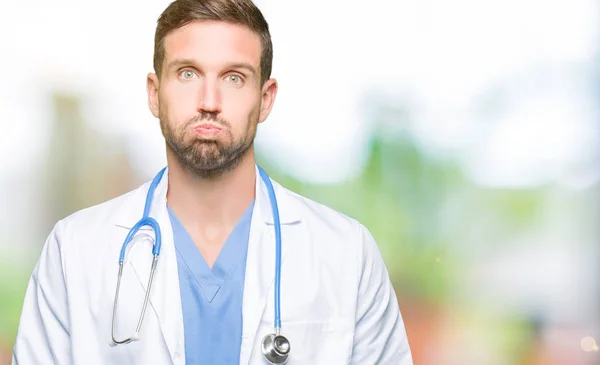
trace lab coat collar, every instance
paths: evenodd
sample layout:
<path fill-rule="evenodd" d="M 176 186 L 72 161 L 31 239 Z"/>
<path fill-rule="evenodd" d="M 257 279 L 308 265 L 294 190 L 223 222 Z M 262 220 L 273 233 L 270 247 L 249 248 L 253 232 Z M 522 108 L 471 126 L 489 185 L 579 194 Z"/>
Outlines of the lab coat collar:
<path fill-rule="evenodd" d="M 294 209 L 294 202 L 288 191 L 271 178 L 277 200 L 281 225 L 292 224 L 302 221 L 298 209 Z M 256 177 L 255 186 L 255 195 L 256 199 L 254 215 L 258 212 L 266 224 L 273 225 L 274 221 L 267 189 L 259 174 L 258 167 L 255 167 L 255 173 Z M 149 181 L 137 189 L 134 193 L 136 200 L 140 200 L 141 207 L 135 207 L 130 211 L 124 211 L 117 219 L 116 225 L 125 228 L 129 228 L 136 224 L 141 218 L 146 195 L 151 182 Z M 155 191 L 152 203 L 151 216 L 156 218 L 157 215 L 164 214 L 166 210 L 166 196 L 168 188 L 168 167 Z"/>
<path fill-rule="evenodd" d="M 275 270 L 275 246 L 274 223 L 268 191 L 256 167 L 256 198 L 250 229 L 243 302 L 243 336 L 240 364 L 247 364 L 249 360 L 256 335 L 263 336 L 267 334 L 256 334 L 268 299 L 269 290 L 273 285 Z M 150 215 L 156 219 L 160 226 L 162 238 L 162 247 L 150 299 L 150 305 L 158 317 L 163 337 L 174 362 L 185 351 L 184 344 L 183 321 L 181 310 L 172 310 L 181 308 L 177 262 L 170 219 L 167 211 L 166 198 L 168 183 L 168 168 L 154 194 Z M 130 230 L 140 219 L 150 182 L 135 190 L 116 221 L 116 226 Z M 301 221 L 300 211 L 295 199 L 288 191 L 275 181 L 271 180 L 273 185 L 278 204 L 281 226 L 295 224 Z M 128 255 L 141 285 L 146 289 L 151 263 L 151 250 L 144 247 L 144 254 L 136 250 Z M 286 254 L 285 236 L 282 240 L 282 265 L 284 265 Z M 264 314 L 272 318 L 273 314 Z M 145 226 L 142 230 L 150 229 Z"/>

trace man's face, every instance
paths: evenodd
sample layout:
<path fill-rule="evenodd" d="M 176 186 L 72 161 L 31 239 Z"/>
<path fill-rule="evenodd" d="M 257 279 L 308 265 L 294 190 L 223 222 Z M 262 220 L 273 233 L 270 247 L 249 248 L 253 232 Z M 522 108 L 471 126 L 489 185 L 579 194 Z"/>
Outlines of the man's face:
<path fill-rule="evenodd" d="M 153 74 L 148 75 L 148 91 L 150 108 L 155 117 L 159 118 L 168 149 L 186 169 L 201 177 L 215 177 L 237 166 L 241 159 L 251 148 L 256 134 L 257 123 L 264 121 L 270 112 L 277 89 L 277 82 L 272 79 L 261 85 L 260 65 L 261 45 L 259 35 L 244 27 L 223 22 L 202 22 L 191 23 L 169 33 L 164 41 L 165 54 L 160 80 Z"/>

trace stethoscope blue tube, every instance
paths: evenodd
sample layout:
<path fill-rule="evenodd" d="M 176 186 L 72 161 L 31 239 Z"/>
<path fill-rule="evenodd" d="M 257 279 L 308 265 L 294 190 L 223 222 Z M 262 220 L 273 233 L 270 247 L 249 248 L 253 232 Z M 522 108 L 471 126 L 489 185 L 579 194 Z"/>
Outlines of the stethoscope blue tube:
<path fill-rule="evenodd" d="M 122 246 L 119 258 L 119 264 L 122 264 L 125 258 L 126 249 L 133 237 L 142 226 L 150 226 L 153 228 L 155 235 L 155 241 L 153 245 L 153 255 L 158 256 L 160 253 L 162 238 L 159 224 L 155 219 L 149 216 L 154 193 L 166 169 L 166 166 L 157 174 L 151 183 L 146 198 L 144 210 L 142 218 L 129 232 Z"/>
<path fill-rule="evenodd" d="M 111 327 L 112 345 L 124 344 L 138 340 L 153 281 L 154 274 L 161 248 L 162 237 L 159 224 L 155 219 L 149 216 L 152 202 L 155 191 L 166 170 L 166 166 L 154 178 L 147 192 L 143 216 L 132 228 L 126 237 L 121 249 L 119 257 L 119 269 Z M 155 234 L 152 252 L 153 260 L 144 302 L 136 330 L 132 336 L 122 341 L 116 340 L 114 335 L 115 321 L 120 285 L 127 248 L 138 231 L 142 226 L 150 226 Z M 267 188 L 274 222 L 276 245 L 275 284 L 274 293 L 274 320 L 275 334 L 269 334 L 263 338 L 262 351 L 267 361 L 272 364 L 286 364 L 291 349 L 289 342 L 284 336 L 280 335 L 281 323 L 280 311 L 281 263 L 281 226 L 277 201 L 272 183 L 266 172 L 258 166 L 259 173 Z"/>
<path fill-rule="evenodd" d="M 276 330 L 281 327 L 280 316 L 280 298 L 281 254 L 281 229 L 278 206 L 273 187 L 269 177 L 262 168 L 258 167 L 258 169 L 262 179 L 267 187 L 274 223 L 276 243 L 276 255 L 275 278 L 275 282 L 274 309 L 275 313 L 274 324 Z"/>

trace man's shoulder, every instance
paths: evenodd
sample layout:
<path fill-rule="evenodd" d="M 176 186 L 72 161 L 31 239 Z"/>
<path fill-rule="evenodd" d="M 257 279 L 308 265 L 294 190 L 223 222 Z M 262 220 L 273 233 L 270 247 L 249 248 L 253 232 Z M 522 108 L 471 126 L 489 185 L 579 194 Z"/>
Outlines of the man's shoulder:
<path fill-rule="evenodd" d="M 313 228 L 320 228 L 310 231 L 317 232 L 326 232 L 341 237 L 355 236 L 359 232 L 363 230 L 368 230 L 360 221 L 332 207 L 296 192 L 285 187 L 281 186 L 282 190 L 287 196 L 292 203 L 293 209 L 298 209 L 301 219 L 306 221 L 309 226 Z"/>
<path fill-rule="evenodd" d="M 357 278 L 368 270 L 385 269 L 385 265 L 378 245 L 369 229 L 359 220 L 329 206 L 285 188 L 282 191 L 293 209 L 297 209 L 301 220 L 298 226 L 303 228 L 293 237 L 301 237 L 300 251 L 310 252 L 309 258 L 314 260 L 314 255 L 320 256 L 334 271 L 347 273 L 352 276 L 352 272 L 359 273 Z M 302 258 L 302 253 L 297 254 Z M 306 249 L 307 245 L 312 248 Z"/>
<path fill-rule="evenodd" d="M 84 227 L 88 229 L 96 223 L 111 221 L 113 217 L 115 217 L 121 212 L 131 205 L 131 202 L 139 200 L 139 196 L 147 190 L 150 182 L 146 182 L 141 185 L 118 196 L 88 207 L 83 208 L 74 212 L 60 220 L 57 224 L 66 227 Z"/>

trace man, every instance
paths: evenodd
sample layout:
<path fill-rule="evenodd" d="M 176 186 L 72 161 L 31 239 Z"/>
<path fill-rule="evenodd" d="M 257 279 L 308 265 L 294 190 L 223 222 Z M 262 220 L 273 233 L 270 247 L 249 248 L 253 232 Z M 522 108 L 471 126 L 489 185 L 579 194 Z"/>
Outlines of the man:
<path fill-rule="evenodd" d="M 159 17 L 155 38 L 154 71 L 147 76 L 148 106 L 159 122 L 165 139 L 168 170 L 156 179 L 158 185 L 147 183 L 132 192 L 74 214 L 57 223 L 44 246 L 28 286 L 13 356 L 13 364 L 268 364 L 262 349 L 265 336 L 274 333 L 275 297 L 278 290 L 276 275 L 276 219 L 267 182 L 256 165 L 253 143 L 258 123 L 265 121 L 273 106 L 279 85 L 271 76 L 272 46 L 267 23 L 251 0 L 176 0 Z M 280 299 L 281 333 L 290 343 L 287 364 L 358 364 L 363 365 L 412 364 L 408 342 L 395 295 L 377 245 L 366 228 L 353 219 L 292 192 L 273 182 L 281 231 Z M 125 261 L 120 267 L 118 258 L 129 231 L 140 220 L 147 195 L 144 223 L 156 218 L 157 228 L 148 223 L 136 232 L 124 253 Z M 152 269 L 153 236 L 163 241 L 156 269 Z M 277 341 L 280 359 L 286 355 L 285 343 Z M 143 307 L 147 291 L 149 304 Z M 121 266 L 122 280 L 116 279 Z"/>

